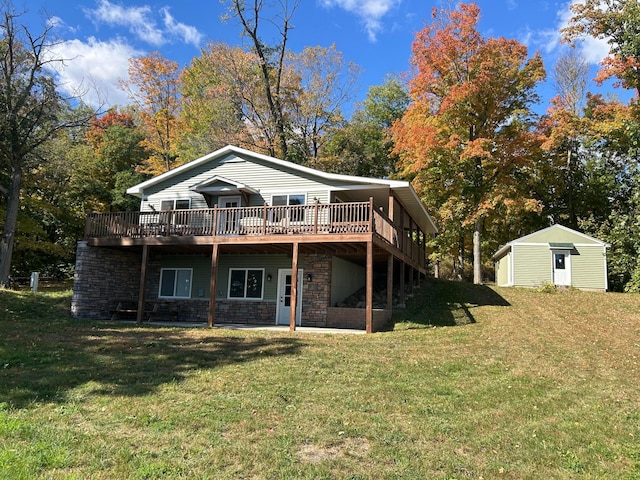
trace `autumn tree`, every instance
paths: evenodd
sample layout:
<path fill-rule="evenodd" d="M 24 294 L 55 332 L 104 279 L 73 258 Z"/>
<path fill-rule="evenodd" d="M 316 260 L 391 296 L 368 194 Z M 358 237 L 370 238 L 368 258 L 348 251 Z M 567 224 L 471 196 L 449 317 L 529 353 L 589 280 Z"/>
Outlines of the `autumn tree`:
<path fill-rule="evenodd" d="M 586 151 L 585 145 L 589 132 L 589 121 L 584 115 L 588 65 L 576 49 L 570 49 L 559 56 L 553 71 L 553 81 L 556 93 L 547 112 L 540 120 L 538 128 L 540 132 L 543 152 L 536 173 L 540 198 L 543 202 L 546 215 L 555 223 L 562 223 L 572 228 L 577 228 L 577 221 L 580 211 L 579 200 L 582 190 L 581 186 L 584 181 L 586 159 L 584 158 Z"/>
<path fill-rule="evenodd" d="M 280 9 L 279 13 L 275 18 L 265 19 L 265 5 L 264 0 L 255 0 L 247 2 L 243 0 L 225 0 L 229 11 L 229 16 L 237 19 L 242 27 L 243 33 L 250 41 L 259 66 L 259 76 L 277 140 L 277 144 L 269 145 L 269 154 L 273 156 L 278 154 L 283 158 L 288 158 L 288 147 L 286 127 L 282 94 L 283 80 L 285 69 L 285 59 L 290 31 L 292 27 L 291 20 L 300 0 L 278 0 Z M 261 25 L 263 20 L 275 27 L 277 31 L 278 41 L 270 46 L 264 38 Z"/>
<path fill-rule="evenodd" d="M 246 52 L 239 47 L 232 47 L 225 43 L 211 42 L 202 51 L 200 56 L 194 58 L 183 71 L 181 77 L 181 94 L 183 101 L 180 117 L 181 130 L 178 138 L 180 155 L 186 158 L 195 158 L 230 144 L 267 153 L 268 149 L 262 139 L 269 135 L 271 130 L 263 130 L 266 104 L 258 99 L 262 97 L 262 91 L 257 80 L 257 62 L 254 54 Z M 255 136 L 253 132 L 264 132 Z"/>
<path fill-rule="evenodd" d="M 597 81 L 602 82 L 611 78 L 617 78 L 622 87 L 636 90 L 636 94 L 640 94 L 640 5 L 637 0 L 587 0 L 579 3 L 572 3 L 570 7 L 572 14 L 567 27 L 561 31 L 566 41 L 573 42 L 587 36 L 607 41 L 610 47 L 609 54 L 601 64 L 602 68 L 596 77 Z"/>
<path fill-rule="evenodd" d="M 138 110 L 140 124 L 144 129 L 146 137 L 144 144 L 151 154 L 143 169 L 143 173 L 156 174 L 163 173 L 180 164 L 177 157 L 175 141 L 179 131 L 178 122 L 180 107 L 180 72 L 178 63 L 165 59 L 157 51 L 144 56 L 130 59 L 129 66 L 129 81 L 120 81 L 122 88 L 126 91 Z"/>
<path fill-rule="evenodd" d="M 42 32 L 36 35 L 17 23 L 21 14 L 16 13 L 9 1 L 2 3 L 0 30 L 0 105 L 2 112 L 0 119 L 0 195 L 4 202 L 0 202 L 0 208 L 3 212 L 0 246 L 0 285 L 7 285 L 10 272 L 18 217 L 20 209 L 23 177 L 26 171 L 35 167 L 44 161 L 43 147 L 60 131 L 82 123 L 87 120 L 82 116 L 68 115 L 67 103 L 70 99 L 62 98 L 56 89 L 55 79 L 52 74 L 52 67 L 62 59 L 51 58 L 52 44 L 50 40 L 51 26 L 46 27 Z"/>
<path fill-rule="evenodd" d="M 304 162 L 316 166 L 327 133 L 342 123 L 343 117 L 343 108 L 354 99 L 361 68 L 353 62 L 346 63 L 334 44 L 327 48 L 319 46 L 304 48 L 300 54 L 289 53 L 286 66 L 290 70 L 298 89 L 285 106 L 287 112 L 288 128 L 295 147 L 299 150 L 300 163 Z"/>
<path fill-rule="evenodd" d="M 86 140 L 89 147 L 88 155 L 78 167 L 77 180 L 82 186 L 82 195 L 90 203 L 89 207 L 95 211 L 129 210 L 133 207 L 139 207 L 139 202 L 132 196 L 128 202 L 124 191 L 128 187 L 140 182 L 145 178 L 135 171 L 147 158 L 147 152 L 143 145 L 146 137 L 137 127 L 131 114 L 118 112 L 114 109 L 101 116 L 93 118 L 89 128 L 86 133 Z"/>
<path fill-rule="evenodd" d="M 412 46 L 412 62 L 415 72 L 410 82 L 411 103 L 401 120 L 394 127 L 394 139 L 406 176 L 412 178 L 432 210 L 436 211 L 451 242 L 457 237 L 459 247 L 465 247 L 465 227 L 471 226 L 473 245 L 473 283 L 482 283 L 481 238 L 484 222 L 489 219 L 499 222 L 495 214 L 503 208 L 507 211 L 537 209 L 539 205 L 527 193 L 520 190 L 516 174 L 527 167 L 529 146 L 532 141 L 531 126 L 531 105 L 538 100 L 534 88 L 545 76 L 542 60 L 538 55 L 528 59 L 527 48 L 516 41 L 503 38 L 483 38 L 477 30 L 480 11 L 476 4 L 460 4 L 456 10 L 433 9 L 432 22 L 418 32 Z"/>
<path fill-rule="evenodd" d="M 278 141 L 278 130 L 274 128 L 273 118 L 260 76 L 260 62 L 255 52 L 213 41 L 182 72 L 182 92 L 183 104 L 180 120 L 182 128 L 179 138 L 179 148 L 181 155 L 193 158 L 230 143 L 273 155 Z M 329 131 L 341 126 L 343 119 L 342 108 L 353 96 L 359 67 L 342 61 L 342 55 L 333 46 L 329 48 L 317 47 L 303 49 L 302 53 L 287 52 L 280 82 L 280 101 L 283 113 L 289 160 L 304 164 L 315 163 Z"/>

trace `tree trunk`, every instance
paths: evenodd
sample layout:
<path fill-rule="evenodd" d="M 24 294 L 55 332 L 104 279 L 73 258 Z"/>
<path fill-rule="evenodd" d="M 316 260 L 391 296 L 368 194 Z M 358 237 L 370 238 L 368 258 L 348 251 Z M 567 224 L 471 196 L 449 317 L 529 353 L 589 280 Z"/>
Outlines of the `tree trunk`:
<path fill-rule="evenodd" d="M 473 241 L 473 282 L 478 285 L 483 283 L 482 282 L 481 248 L 482 219 L 483 218 L 478 218 L 474 224 Z"/>
<path fill-rule="evenodd" d="M 13 247 L 18 215 L 20 198 L 20 192 L 22 176 L 22 169 L 13 167 L 11 182 L 7 197 L 7 207 L 2 235 L 0 239 L 0 286 L 8 287 Z"/>
<path fill-rule="evenodd" d="M 458 259 L 456 269 L 456 274 L 457 280 L 463 280 L 464 276 L 464 237 L 461 232 L 459 236 L 458 251 Z"/>

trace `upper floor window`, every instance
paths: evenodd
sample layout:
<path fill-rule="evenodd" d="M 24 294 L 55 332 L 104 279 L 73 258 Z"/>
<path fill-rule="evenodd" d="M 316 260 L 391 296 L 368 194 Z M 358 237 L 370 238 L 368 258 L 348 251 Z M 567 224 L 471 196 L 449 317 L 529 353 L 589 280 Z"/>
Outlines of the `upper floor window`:
<path fill-rule="evenodd" d="M 272 195 L 272 206 L 297 206 L 305 204 L 306 196 L 303 194 L 285 194 L 281 195 Z M 304 211 L 301 209 L 293 209 L 286 212 L 286 215 L 278 215 L 281 217 L 285 217 L 292 221 L 304 221 Z"/>
<path fill-rule="evenodd" d="M 165 211 L 169 210 L 190 209 L 190 203 L 191 205 L 190 199 L 174 199 L 170 200 L 161 200 L 161 210 Z"/>

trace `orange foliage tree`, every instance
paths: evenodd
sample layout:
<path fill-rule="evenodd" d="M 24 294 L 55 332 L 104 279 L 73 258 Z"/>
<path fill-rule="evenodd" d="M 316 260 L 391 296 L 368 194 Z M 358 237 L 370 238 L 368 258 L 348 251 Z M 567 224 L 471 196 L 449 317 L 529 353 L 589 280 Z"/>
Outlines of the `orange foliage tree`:
<path fill-rule="evenodd" d="M 180 108 L 180 71 L 177 63 L 164 58 L 157 51 L 144 56 L 130 59 L 129 72 L 129 81 L 120 83 L 138 109 L 139 121 L 145 132 L 146 138 L 143 145 L 150 151 L 150 156 L 143 169 L 143 173 L 159 174 L 179 165 L 175 142 L 178 131 L 178 123 Z"/>
<path fill-rule="evenodd" d="M 565 40 L 572 42 L 586 36 L 606 40 L 610 46 L 609 54 L 601 64 L 602 68 L 595 79 L 600 82 L 614 77 L 619 79 L 618 84 L 624 88 L 635 89 L 637 96 L 640 92 L 640 5 L 637 0 L 586 0 L 579 3 L 573 3 L 570 7 L 573 15 L 570 19 L 567 27 L 562 30 Z"/>
<path fill-rule="evenodd" d="M 484 222 L 488 220 L 499 222 L 515 212 L 540 208 L 538 203 L 522 191 L 518 176 L 528 166 L 530 146 L 535 140 L 531 130 L 531 105 L 538 100 L 534 87 L 546 76 L 540 55 L 528 58 L 527 48 L 514 40 L 502 38 L 483 38 L 477 30 L 480 11 L 478 5 L 462 3 L 454 10 L 433 9 L 432 22 L 418 32 L 412 46 L 413 75 L 409 82 L 411 102 L 404 115 L 392 128 L 403 175 L 412 179 L 423 198 L 439 220 L 442 233 L 437 246 L 441 255 L 457 249 L 461 260 L 467 233 L 472 231 L 473 247 L 474 283 L 482 283 L 481 238 Z M 458 275 L 462 274 L 462 260 L 458 261 Z"/>

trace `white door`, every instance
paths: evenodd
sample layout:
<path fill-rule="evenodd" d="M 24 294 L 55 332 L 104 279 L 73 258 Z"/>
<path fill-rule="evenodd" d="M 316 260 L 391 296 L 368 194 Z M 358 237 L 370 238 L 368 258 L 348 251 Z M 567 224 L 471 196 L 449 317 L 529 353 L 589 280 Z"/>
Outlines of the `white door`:
<path fill-rule="evenodd" d="M 553 284 L 560 286 L 571 286 L 571 281 L 570 256 L 570 252 L 566 251 L 552 251 L 553 271 Z"/>
<path fill-rule="evenodd" d="M 277 325 L 289 325 L 290 323 L 292 283 L 292 269 L 280 269 L 278 272 L 278 300 L 276 316 L 277 316 Z M 300 325 L 302 308 L 302 287 L 303 271 L 299 269 L 298 274 L 296 325 Z"/>
<path fill-rule="evenodd" d="M 219 212 L 218 229 L 218 233 L 223 235 L 235 233 L 238 229 L 239 223 L 238 212 L 224 210 Z M 241 206 L 241 200 L 239 196 L 224 196 L 219 198 L 218 205 L 219 208 L 233 208 Z"/>

